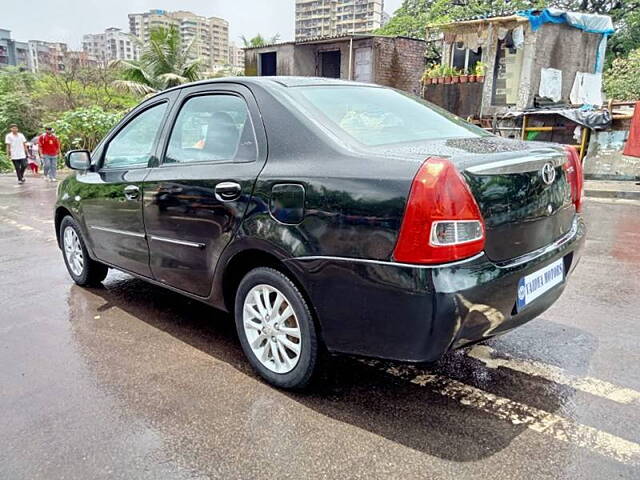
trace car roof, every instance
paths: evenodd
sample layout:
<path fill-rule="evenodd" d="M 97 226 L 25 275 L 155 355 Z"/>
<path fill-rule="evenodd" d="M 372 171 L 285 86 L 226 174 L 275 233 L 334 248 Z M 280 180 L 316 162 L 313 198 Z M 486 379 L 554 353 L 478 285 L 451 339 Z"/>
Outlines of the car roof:
<path fill-rule="evenodd" d="M 231 83 L 242 84 L 247 86 L 254 85 L 259 85 L 267 88 L 279 86 L 289 88 L 307 86 L 354 86 L 354 85 L 366 87 L 380 88 L 380 86 L 372 84 L 332 78 L 318 77 L 288 76 L 238 76 L 234 77 L 224 77 L 193 82 L 177 86 L 157 93 L 160 94 L 193 86 L 220 83 Z"/>

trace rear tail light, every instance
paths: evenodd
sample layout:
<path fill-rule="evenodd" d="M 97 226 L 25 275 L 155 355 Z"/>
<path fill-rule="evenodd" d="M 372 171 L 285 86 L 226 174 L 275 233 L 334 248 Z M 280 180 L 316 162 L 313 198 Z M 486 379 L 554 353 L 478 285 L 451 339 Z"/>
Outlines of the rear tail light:
<path fill-rule="evenodd" d="M 425 161 L 414 178 L 408 200 L 399 236 L 394 252 L 394 259 L 401 262 L 430 264 L 450 262 L 470 257 L 483 251 L 485 242 L 485 232 L 484 223 L 478 206 L 466 182 L 451 162 L 447 159 L 432 157 Z"/>
<path fill-rule="evenodd" d="M 567 161 L 564 165 L 564 168 L 569 182 L 571 186 L 572 201 L 578 213 L 582 211 L 582 202 L 584 186 L 583 168 L 579 156 L 575 147 L 569 146 L 565 146 Z"/>

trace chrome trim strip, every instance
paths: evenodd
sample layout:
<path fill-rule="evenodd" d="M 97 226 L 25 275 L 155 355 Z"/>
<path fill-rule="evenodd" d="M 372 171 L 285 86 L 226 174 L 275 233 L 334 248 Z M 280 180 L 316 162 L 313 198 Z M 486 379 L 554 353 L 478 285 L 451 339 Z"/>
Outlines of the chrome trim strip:
<path fill-rule="evenodd" d="M 502 262 L 494 262 L 498 268 L 512 268 L 536 259 L 537 258 L 553 251 L 559 248 L 573 239 L 577 235 L 579 227 L 579 222 L 577 218 L 574 218 L 571 230 L 557 240 L 550 244 L 516 258 Z"/>
<path fill-rule="evenodd" d="M 490 175 L 511 174 L 534 172 L 539 171 L 545 164 L 550 163 L 556 168 L 564 164 L 568 159 L 564 156 L 560 154 L 551 156 L 542 156 L 538 155 L 499 161 L 467 167 L 465 170 L 471 173 L 476 174 Z"/>
<path fill-rule="evenodd" d="M 104 227 L 96 226 L 90 226 L 91 229 L 112 233 L 124 235 L 137 237 L 140 238 L 144 238 L 147 236 L 143 233 L 140 233 L 121 230 Z"/>
<path fill-rule="evenodd" d="M 154 236 L 150 236 L 150 240 L 154 240 L 156 241 L 186 246 L 203 249 L 206 245 L 202 243 L 191 242 L 187 241 L 174 239 L 163 237 Z"/>
<path fill-rule="evenodd" d="M 320 260 L 345 261 L 374 264 L 399 267 L 406 267 L 426 269 L 432 269 L 455 266 L 473 261 L 484 256 L 484 252 L 480 252 L 480 253 L 466 259 L 454 262 L 434 265 L 426 265 L 403 263 L 399 262 L 365 259 L 348 257 L 328 256 L 310 256 L 294 257 L 284 260 L 286 261 L 299 260 L 305 261 Z"/>

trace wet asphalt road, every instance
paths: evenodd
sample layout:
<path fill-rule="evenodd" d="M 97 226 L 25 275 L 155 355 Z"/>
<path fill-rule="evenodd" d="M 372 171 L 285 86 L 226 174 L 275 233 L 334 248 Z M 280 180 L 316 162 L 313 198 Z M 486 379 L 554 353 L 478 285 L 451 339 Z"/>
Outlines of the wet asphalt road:
<path fill-rule="evenodd" d="M 25 186 L 17 186 L 12 176 L 0 176 L 0 479 L 179 478 L 426 478 L 640 478 L 640 354 L 638 349 L 640 298 L 640 204 L 589 201 L 585 210 L 590 230 L 586 254 L 561 300 L 542 317 L 509 334 L 474 349 L 452 353 L 433 368 L 342 358 L 331 359 L 321 382 L 309 393 L 293 394 L 275 390 L 258 380 L 246 364 L 228 317 L 203 305 L 112 270 L 101 289 L 77 288 L 68 277 L 54 239 L 51 209 L 56 187 L 29 177 Z"/>

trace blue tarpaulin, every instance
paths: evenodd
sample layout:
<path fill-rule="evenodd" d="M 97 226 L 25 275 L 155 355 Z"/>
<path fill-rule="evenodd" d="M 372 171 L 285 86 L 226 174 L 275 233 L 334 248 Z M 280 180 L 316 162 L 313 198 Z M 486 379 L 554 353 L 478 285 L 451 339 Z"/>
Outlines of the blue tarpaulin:
<path fill-rule="evenodd" d="M 529 18 L 532 30 L 536 32 L 544 23 L 553 23 L 557 24 L 566 23 L 570 26 L 583 30 L 589 33 L 596 33 L 606 35 L 610 35 L 614 33 L 613 23 L 610 16 L 605 15 L 591 14 L 576 12 L 569 12 L 553 8 L 548 8 L 541 10 L 530 10 L 519 12 L 519 15 Z"/>
<path fill-rule="evenodd" d="M 604 56 L 606 49 L 607 37 L 615 32 L 611 18 L 606 15 L 591 14 L 576 12 L 569 12 L 554 8 L 547 8 L 542 10 L 529 10 L 517 13 L 520 15 L 528 18 L 531 26 L 532 32 L 538 30 L 543 24 L 548 23 L 560 24 L 565 23 L 572 27 L 577 28 L 589 33 L 601 34 L 602 38 L 600 42 L 596 56 L 595 72 L 598 73 L 602 72 L 604 60 Z"/>

